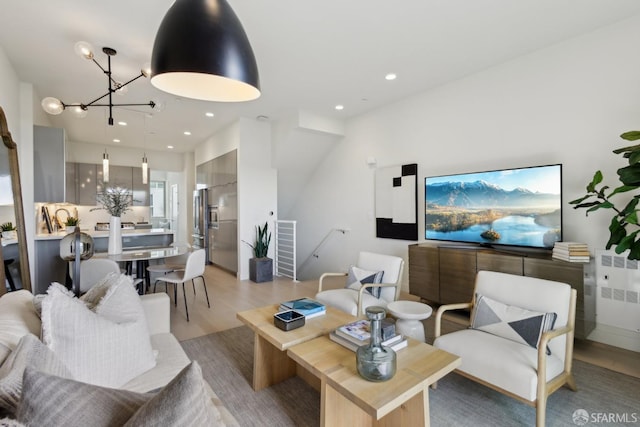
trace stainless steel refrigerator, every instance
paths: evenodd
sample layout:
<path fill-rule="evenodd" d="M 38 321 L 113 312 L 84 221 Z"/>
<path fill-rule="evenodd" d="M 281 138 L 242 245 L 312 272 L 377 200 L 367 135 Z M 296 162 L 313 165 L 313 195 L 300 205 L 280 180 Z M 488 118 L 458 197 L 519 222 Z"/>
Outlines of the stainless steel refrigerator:
<path fill-rule="evenodd" d="M 208 246 L 207 233 L 208 229 L 207 218 L 207 209 L 208 203 L 207 190 L 205 189 L 195 190 L 193 194 L 193 225 L 192 229 L 193 247 L 195 249 L 204 248 L 208 256 L 208 252 L 207 250 Z"/>
<path fill-rule="evenodd" d="M 237 182 L 232 182 L 227 184 L 211 187 L 207 189 L 208 202 L 208 213 L 207 217 L 208 227 L 208 247 L 209 261 L 214 264 L 234 273 L 238 271 L 237 213 Z"/>

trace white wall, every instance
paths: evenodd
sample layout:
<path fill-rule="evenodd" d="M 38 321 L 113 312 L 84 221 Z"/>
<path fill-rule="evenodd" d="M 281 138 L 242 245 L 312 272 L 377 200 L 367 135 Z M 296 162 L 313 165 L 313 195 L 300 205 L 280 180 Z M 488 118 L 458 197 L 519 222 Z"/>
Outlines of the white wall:
<path fill-rule="evenodd" d="M 18 144 L 18 155 L 22 190 L 23 206 L 29 207 L 33 205 L 34 196 L 33 191 L 33 150 L 33 101 L 34 97 L 32 85 L 20 82 L 18 77 L 1 46 L 0 47 L 0 105 L 3 109 L 12 138 Z M 35 223 L 27 220 L 24 225 L 27 238 L 27 247 L 29 252 L 31 277 L 34 277 L 34 243 Z M 30 209 L 24 209 L 25 219 L 29 218 Z"/>
<path fill-rule="evenodd" d="M 423 180 L 425 176 L 557 163 L 563 163 L 564 220 L 564 239 L 587 242 L 591 249 L 602 248 L 607 240 L 610 214 L 597 212 L 586 218 L 584 211 L 575 211 L 567 202 L 582 195 L 595 170 L 601 168 L 612 187 L 617 185 L 615 170 L 625 162 L 611 151 L 626 144 L 617 136 L 623 132 L 640 127 L 640 58 L 637 54 L 637 42 L 640 38 L 640 18 L 634 18 L 531 54 L 348 121 L 345 139 L 326 157 L 288 217 L 299 221 L 299 262 L 305 259 L 332 227 L 348 227 L 351 231 L 335 238 L 301 276 L 316 277 L 323 272 L 344 269 L 355 260 L 358 251 L 365 249 L 407 257 L 410 242 L 376 238 L 374 215 L 374 169 L 368 167 L 365 160 L 370 156 L 376 157 L 379 167 L 417 162 L 419 166 L 419 213 L 423 208 Z M 420 220 L 420 235 L 424 236 L 424 223 Z M 408 286 L 405 273 L 405 291 Z"/>
<path fill-rule="evenodd" d="M 255 239 L 255 225 L 263 225 L 265 221 L 269 221 L 269 228 L 273 231 L 273 221 L 277 219 L 277 171 L 271 167 L 271 127 L 269 123 L 243 118 L 208 139 L 194 149 L 195 165 L 204 163 L 235 149 L 238 151 L 238 279 L 245 280 L 249 278 L 248 261 L 253 255 L 250 247 L 242 241 L 253 243 Z M 269 251 L 269 256 L 273 257 L 273 244 Z"/>
<path fill-rule="evenodd" d="M 256 226 L 268 222 L 268 227 L 272 235 L 268 256 L 274 259 L 274 221 L 278 220 L 277 209 L 277 171 L 271 165 L 271 124 L 248 119 L 240 119 L 240 145 L 238 151 L 238 235 L 240 240 L 239 247 L 239 268 L 238 275 L 239 279 L 244 280 L 249 278 L 249 269 L 248 260 L 253 257 L 253 250 L 245 242 L 254 243 L 256 238 Z"/>

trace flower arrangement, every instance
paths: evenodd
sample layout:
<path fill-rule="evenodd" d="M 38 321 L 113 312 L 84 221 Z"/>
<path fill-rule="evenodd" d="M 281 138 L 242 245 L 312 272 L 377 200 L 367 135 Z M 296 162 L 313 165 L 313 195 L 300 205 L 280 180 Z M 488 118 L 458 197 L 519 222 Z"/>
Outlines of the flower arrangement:
<path fill-rule="evenodd" d="M 130 207 L 133 201 L 132 194 L 128 189 L 121 187 L 111 187 L 97 194 L 97 202 L 103 206 L 91 209 L 91 211 L 102 209 L 107 210 L 111 216 L 117 217 L 121 217 L 123 213 L 124 213 L 131 209 Z"/>

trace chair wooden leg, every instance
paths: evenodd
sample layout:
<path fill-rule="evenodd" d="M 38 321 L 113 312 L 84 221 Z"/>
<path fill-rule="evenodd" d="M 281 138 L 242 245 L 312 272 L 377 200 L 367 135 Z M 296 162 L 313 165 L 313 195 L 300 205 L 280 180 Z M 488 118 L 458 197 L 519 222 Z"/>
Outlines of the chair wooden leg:
<path fill-rule="evenodd" d="M 205 292 L 208 308 L 210 308 L 210 306 L 206 284 L 205 280 L 203 276 L 198 276 L 202 279 L 203 285 Z"/>
<path fill-rule="evenodd" d="M 185 288 L 185 284 L 184 282 L 182 283 L 183 289 L 183 294 L 185 305 L 185 309 L 187 321 L 189 321 L 189 315 L 187 305 L 186 293 Z"/>
<path fill-rule="evenodd" d="M 572 374 L 569 374 L 567 378 L 566 386 L 572 391 L 576 392 L 577 390 L 577 386 L 574 378 Z"/>
<path fill-rule="evenodd" d="M 192 282 L 192 286 L 194 294 L 194 296 L 196 295 L 196 291 L 194 279 L 192 279 L 191 282 Z"/>
<path fill-rule="evenodd" d="M 541 399 L 538 399 L 536 403 L 536 427 L 545 427 L 546 408 L 546 404 L 547 396 L 545 396 Z"/>

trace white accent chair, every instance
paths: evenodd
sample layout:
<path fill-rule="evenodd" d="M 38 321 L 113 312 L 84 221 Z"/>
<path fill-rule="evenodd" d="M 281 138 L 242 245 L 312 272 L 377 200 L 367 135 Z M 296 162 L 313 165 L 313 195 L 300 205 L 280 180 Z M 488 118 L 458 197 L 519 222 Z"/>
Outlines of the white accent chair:
<path fill-rule="evenodd" d="M 347 276 L 349 273 L 324 273 L 319 280 L 319 287 L 315 299 L 324 304 L 358 317 L 365 315 L 365 308 L 372 306 L 386 307 L 389 302 L 396 301 L 399 297 L 404 260 L 399 257 L 360 251 L 356 267 L 371 271 L 383 271 L 382 283 L 376 284 L 367 284 L 358 290 L 346 288 L 323 290 L 323 283 L 326 278 L 332 276 Z M 366 290 L 375 287 L 383 288 L 378 299 Z"/>
<path fill-rule="evenodd" d="M 535 278 L 488 271 L 478 271 L 475 284 L 474 302 L 444 305 L 438 309 L 435 320 L 435 337 L 434 346 L 461 357 L 463 363 L 455 372 L 536 408 L 536 426 L 541 427 L 545 425 L 546 402 L 549 395 L 564 385 L 576 392 L 576 385 L 571 372 L 574 336 L 576 293 L 568 284 Z M 557 314 L 553 329 L 543 333 L 537 349 L 502 337 L 475 329 L 465 329 L 440 336 L 442 315 L 448 310 L 471 309 L 473 314 L 476 293 L 505 304 L 536 312 Z M 552 354 L 546 353 L 547 345 Z"/>
<path fill-rule="evenodd" d="M 82 294 L 87 292 L 92 287 L 110 273 L 114 272 L 120 274 L 121 272 L 120 266 L 114 261 L 110 259 L 95 258 L 91 258 L 80 262 L 80 293 Z M 73 261 L 70 265 L 70 276 L 73 277 Z"/>
<path fill-rule="evenodd" d="M 185 287 L 185 282 L 191 281 L 195 291 L 195 284 L 194 280 L 199 277 L 202 281 L 206 297 L 207 304 L 210 309 L 210 305 L 204 276 L 206 256 L 205 249 L 199 249 L 189 253 L 184 270 L 177 270 L 167 274 L 158 278 L 158 281 L 174 284 L 174 304 L 177 304 L 177 285 L 182 284 L 186 316 L 188 322 L 189 320 L 189 315 L 188 311 Z"/>

